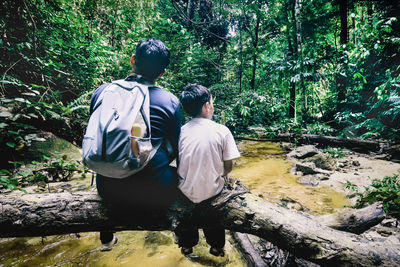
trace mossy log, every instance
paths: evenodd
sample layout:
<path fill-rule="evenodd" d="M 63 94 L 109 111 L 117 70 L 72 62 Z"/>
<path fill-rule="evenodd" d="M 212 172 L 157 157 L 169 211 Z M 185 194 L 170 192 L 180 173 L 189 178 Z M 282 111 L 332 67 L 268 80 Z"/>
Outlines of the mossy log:
<path fill-rule="evenodd" d="M 210 205 L 209 210 L 204 210 L 201 216 L 206 217 L 211 212 L 215 213 L 224 227 L 229 230 L 256 235 L 270 241 L 281 248 L 289 251 L 297 256 L 325 266 L 400 266 L 400 246 L 396 246 L 384 240 L 369 240 L 356 234 L 333 229 L 323 224 L 315 217 L 270 203 L 250 193 L 244 193 L 225 199 L 221 202 Z M 124 213 L 117 213 L 115 208 L 104 203 L 96 192 L 81 192 L 77 193 L 13 194 L 0 195 L 0 237 L 35 236 L 41 236 L 92 231 L 111 230 L 119 231 L 126 230 L 170 230 L 177 225 L 173 218 L 178 218 L 184 214 L 185 206 L 175 206 L 167 213 L 150 211 L 146 212 L 125 211 Z M 205 225 L 199 219 L 200 227 Z"/>

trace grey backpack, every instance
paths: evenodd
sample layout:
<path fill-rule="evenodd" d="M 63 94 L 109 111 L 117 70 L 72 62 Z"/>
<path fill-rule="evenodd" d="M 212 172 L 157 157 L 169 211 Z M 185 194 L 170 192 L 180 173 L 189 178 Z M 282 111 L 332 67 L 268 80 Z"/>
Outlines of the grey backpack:
<path fill-rule="evenodd" d="M 148 162 L 154 155 L 162 142 L 153 147 L 151 140 L 150 111 L 150 103 L 148 87 L 151 86 L 134 81 L 118 80 L 113 82 L 101 92 L 95 104 L 89 119 L 82 145 L 83 163 L 90 169 L 104 176 L 114 178 L 125 178 L 138 172 L 144 168 Z"/>

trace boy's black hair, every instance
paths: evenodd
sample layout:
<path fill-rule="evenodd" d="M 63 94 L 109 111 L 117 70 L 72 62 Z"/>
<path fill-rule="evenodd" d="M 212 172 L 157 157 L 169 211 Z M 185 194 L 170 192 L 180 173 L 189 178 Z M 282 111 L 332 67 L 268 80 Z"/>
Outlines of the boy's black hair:
<path fill-rule="evenodd" d="M 149 80 L 154 81 L 160 74 L 164 72 L 166 67 L 170 64 L 170 52 L 168 48 L 164 44 L 160 39 L 151 38 L 147 40 L 141 40 L 137 46 L 135 53 L 135 64 L 134 69 L 135 73 L 141 75 Z"/>
<path fill-rule="evenodd" d="M 197 84 L 190 84 L 186 85 L 180 96 L 180 101 L 184 109 L 187 113 L 193 117 L 195 117 L 201 113 L 203 105 L 207 102 L 209 102 L 211 98 L 211 94 L 209 90 L 205 87 L 201 85 Z"/>

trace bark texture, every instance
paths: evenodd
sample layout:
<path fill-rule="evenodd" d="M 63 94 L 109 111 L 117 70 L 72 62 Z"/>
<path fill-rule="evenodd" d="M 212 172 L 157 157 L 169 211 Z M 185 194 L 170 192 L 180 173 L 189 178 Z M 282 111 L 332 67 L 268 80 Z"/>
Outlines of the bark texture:
<path fill-rule="evenodd" d="M 212 202 L 209 208 L 198 214 L 204 219 L 212 212 L 216 214 L 225 228 L 237 232 L 247 233 L 259 236 L 292 253 L 297 256 L 325 266 L 398 266 L 400 262 L 400 246 L 396 246 L 384 240 L 368 240 L 356 234 L 335 230 L 321 223 L 312 216 L 299 212 L 292 211 L 268 202 L 250 193 L 239 194 L 222 195 L 220 199 Z M 102 230 L 170 230 L 177 226 L 177 219 L 185 213 L 185 206 L 176 205 L 169 210 L 168 214 L 161 212 L 144 212 L 126 210 L 119 212 L 117 207 L 112 207 L 102 202 L 96 192 L 81 192 L 76 193 L 1 195 L 0 200 L 0 237 L 33 236 L 40 236 Z M 236 186 L 231 184 L 229 190 L 234 193 Z M 205 220 L 199 220 L 199 226 L 205 226 Z"/>
<path fill-rule="evenodd" d="M 237 232 L 233 232 L 232 235 L 236 242 L 238 242 L 244 257 L 249 264 L 253 267 L 268 267 L 267 263 L 263 260 L 259 253 L 254 247 L 247 234 L 245 234 Z"/>
<path fill-rule="evenodd" d="M 314 219 L 318 220 L 322 224 L 334 229 L 353 233 L 360 234 L 381 222 L 385 217 L 381 203 L 376 203 L 365 208 L 357 210 L 351 209 L 345 209 L 335 214 L 331 214 L 319 216 Z"/>

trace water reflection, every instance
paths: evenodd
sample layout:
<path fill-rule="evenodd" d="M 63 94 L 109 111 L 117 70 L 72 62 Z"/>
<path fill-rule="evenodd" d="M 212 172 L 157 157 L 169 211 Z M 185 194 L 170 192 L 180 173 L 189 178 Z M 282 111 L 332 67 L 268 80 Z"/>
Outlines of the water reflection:
<path fill-rule="evenodd" d="M 259 195 L 275 203 L 285 204 L 288 199 L 298 203 L 309 212 L 313 214 L 322 214 L 331 213 L 336 209 L 351 205 L 345 194 L 336 191 L 330 187 L 319 185 L 317 186 L 303 185 L 296 183 L 297 177 L 289 172 L 293 166 L 293 162 L 286 160 L 283 156 L 285 152 L 278 143 L 246 141 L 239 144 L 240 150 L 243 151 L 241 158 L 236 162 L 235 167 L 232 173 L 232 176 L 240 179 L 248 186 L 251 192 Z"/>
<path fill-rule="evenodd" d="M 32 238 L 19 238 L 1 239 L 0 244 L 1 251 L 0 256 L 0 266 L 147 266 L 168 267 L 175 266 L 179 267 L 200 266 L 246 266 L 239 252 L 234 246 L 234 242 L 228 234 L 227 239 L 226 250 L 228 255 L 222 258 L 218 258 L 213 256 L 208 253 L 209 248 L 202 236 L 199 244 L 195 247 L 193 255 L 187 258 L 180 254 L 180 251 L 174 241 L 174 237 L 172 233 L 168 231 L 157 232 L 147 231 L 125 231 L 123 232 L 118 232 L 119 241 L 112 251 L 108 252 L 99 252 L 99 240 L 98 233 L 82 233 L 79 238 L 75 234 L 58 236 L 50 236 L 42 239 L 38 237 Z"/>

